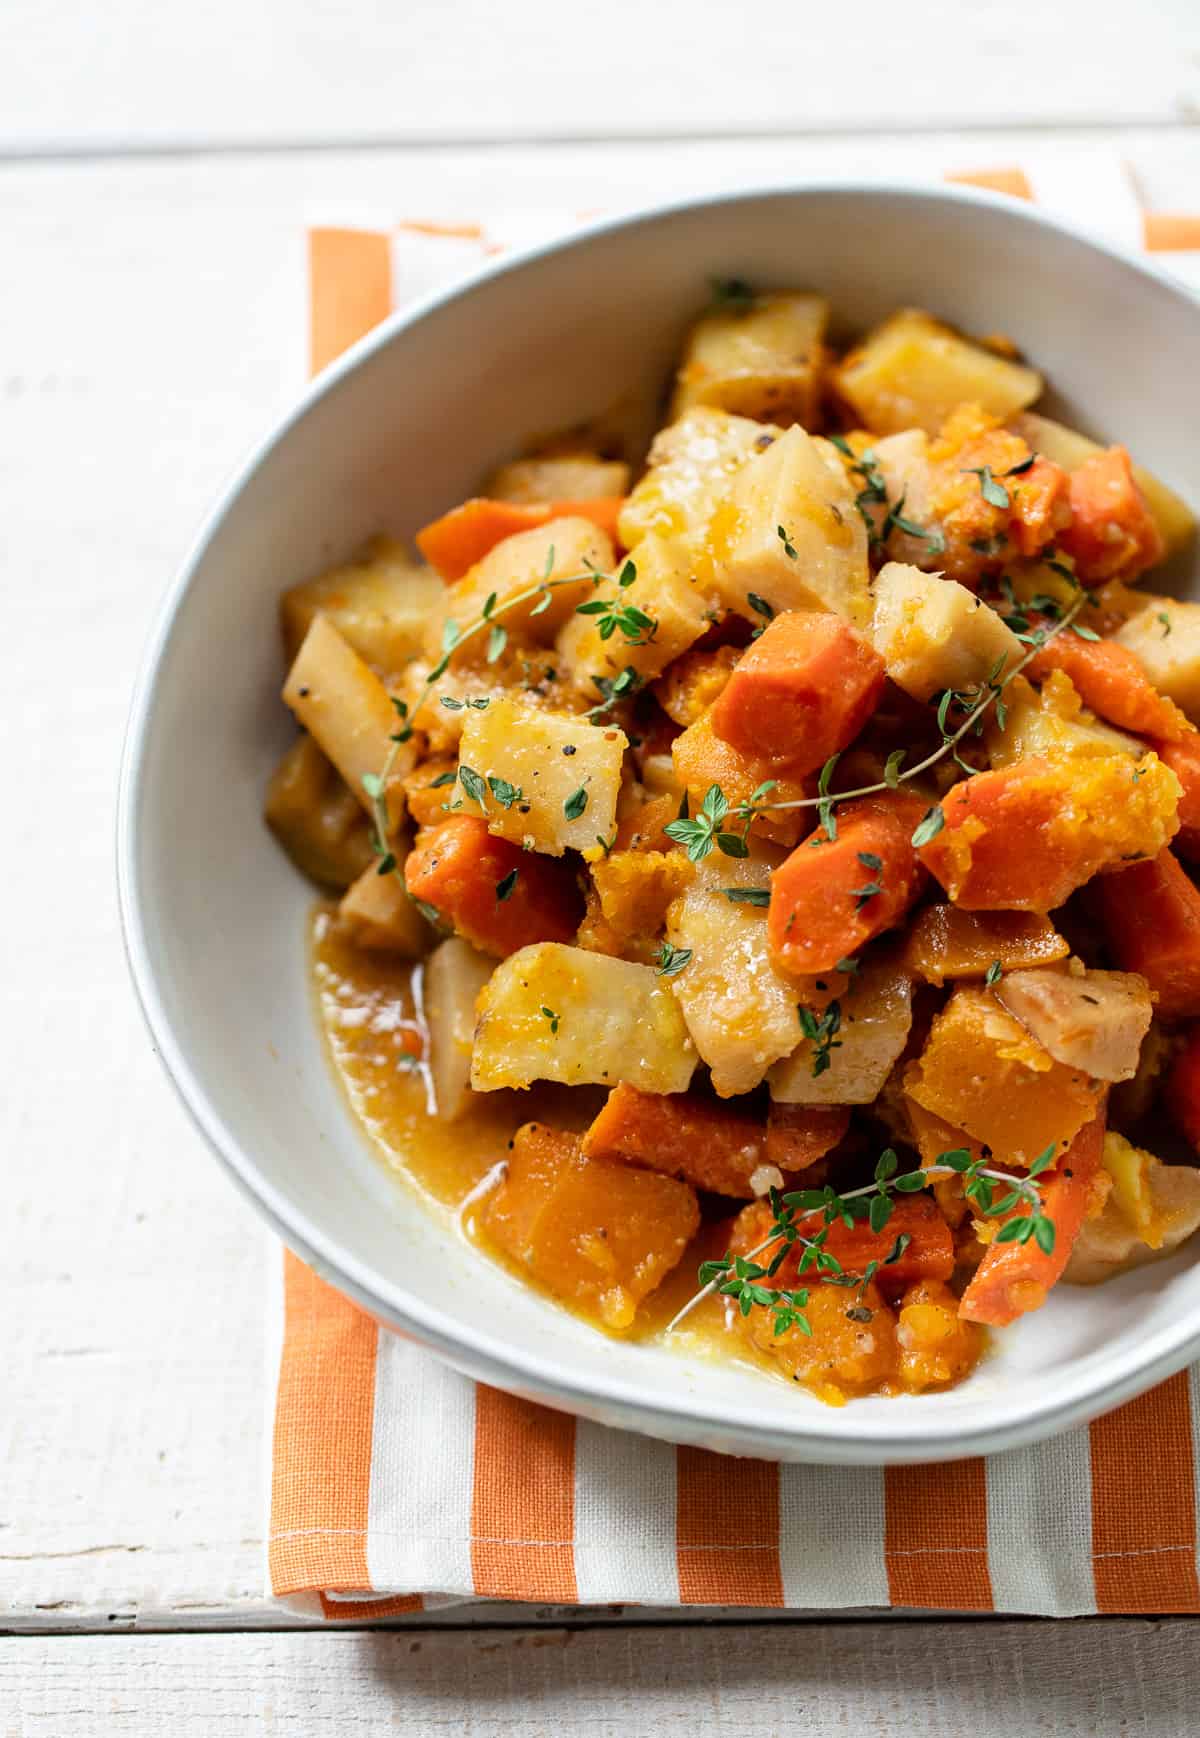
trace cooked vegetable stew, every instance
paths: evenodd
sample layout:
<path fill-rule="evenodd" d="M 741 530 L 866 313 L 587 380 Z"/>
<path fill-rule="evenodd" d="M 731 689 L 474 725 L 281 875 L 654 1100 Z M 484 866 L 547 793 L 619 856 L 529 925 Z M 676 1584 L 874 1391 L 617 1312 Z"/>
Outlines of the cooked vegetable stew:
<path fill-rule="evenodd" d="M 987 1332 L 1042 1306 L 1057 1281 L 1092 1283 L 1171 1252 L 1200 1226 L 1200 861 L 1200 605 L 1152 594 L 1139 582 L 1194 533 L 1189 508 L 1118 445 L 1105 448 L 1034 410 L 1044 382 L 1004 339 L 968 339 L 924 312 L 903 309 L 839 356 L 822 296 L 724 286 L 687 336 L 667 419 L 637 472 L 597 434 L 568 434 L 498 468 L 481 492 L 417 534 L 422 561 L 389 538 L 282 598 L 287 701 L 303 731 L 270 781 L 266 819 L 298 868 L 332 895 L 314 918 L 313 957 L 323 1028 L 356 1114 L 386 1154 L 516 1273 L 613 1335 L 673 1334 L 776 1371 L 826 1399 L 946 1388 L 972 1370 Z"/>

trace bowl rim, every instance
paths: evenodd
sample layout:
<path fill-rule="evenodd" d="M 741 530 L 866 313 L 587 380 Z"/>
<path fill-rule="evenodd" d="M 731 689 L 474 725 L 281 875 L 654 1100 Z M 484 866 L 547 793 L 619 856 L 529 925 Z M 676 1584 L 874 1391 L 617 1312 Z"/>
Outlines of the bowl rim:
<path fill-rule="evenodd" d="M 310 410 L 404 331 L 497 281 L 608 235 L 635 231 L 677 216 L 780 199 L 886 197 L 1002 213 L 1006 221 L 1063 236 L 1193 305 L 1200 319 L 1200 295 L 1173 274 L 1067 220 L 1007 196 L 968 186 L 931 184 L 916 178 L 843 178 L 831 174 L 645 204 L 512 251 L 394 311 L 315 378 L 235 468 L 199 527 L 157 610 L 141 657 L 130 703 L 119 776 L 115 842 L 119 909 L 126 961 L 151 1041 L 186 1112 L 236 1186 L 251 1200 L 281 1239 L 324 1278 L 377 1319 L 413 1336 L 468 1375 L 568 1411 L 615 1420 L 623 1427 L 680 1440 L 753 1442 L 755 1452 L 792 1460 L 868 1465 L 931 1462 L 1025 1446 L 1095 1417 L 1166 1378 L 1200 1355 L 1200 1312 L 1179 1319 L 1096 1368 L 1064 1372 L 1053 1394 L 1033 1405 L 1020 1405 L 1019 1394 L 980 1396 L 981 1422 L 950 1429 L 937 1408 L 927 1418 L 897 1413 L 895 1426 L 879 1415 L 854 1422 L 855 1407 L 804 1409 L 786 1430 L 763 1424 L 728 1406 L 706 1406 L 701 1393 L 655 1392 L 621 1374 L 581 1380 L 569 1365 L 534 1349 L 521 1351 L 480 1327 L 450 1325 L 437 1307 L 405 1292 L 403 1284 L 357 1260 L 265 1177 L 222 1116 L 176 1034 L 155 978 L 139 864 L 138 841 L 151 716 L 163 663 L 181 608 L 210 545 L 242 492 Z"/>

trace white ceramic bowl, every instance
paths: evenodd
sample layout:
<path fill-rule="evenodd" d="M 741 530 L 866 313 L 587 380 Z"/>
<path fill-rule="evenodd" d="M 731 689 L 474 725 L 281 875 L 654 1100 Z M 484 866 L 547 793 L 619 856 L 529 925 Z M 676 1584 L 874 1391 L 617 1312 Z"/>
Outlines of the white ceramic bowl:
<path fill-rule="evenodd" d="M 523 1288 L 432 1216 L 369 1152 L 337 1090 L 321 1049 L 306 978 L 304 921 L 313 893 L 291 869 L 260 821 L 264 779 L 292 732 L 281 702 L 275 603 L 281 588 L 343 557 L 381 526 L 406 534 L 477 486 L 480 476 L 532 433 L 570 424 L 626 395 L 643 420 L 651 413 L 685 323 L 704 302 L 711 275 L 738 275 L 763 286 L 819 286 L 846 322 L 860 328 L 902 304 L 924 305 L 973 332 L 1010 332 L 1053 383 L 1062 415 L 1121 441 L 1194 501 L 1200 501 L 1195 395 L 1200 369 L 1200 304 L 1183 288 L 1016 203 L 965 191 L 825 184 L 698 201 L 594 226 L 562 242 L 504 260 L 476 279 L 395 317 L 325 374 L 257 451 L 216 508 L 170 592 L 135 694 L 123 776 L 118 837 L 122 903 L 132 970 L 156 1044 L 187 1106 L 225 1166 L 287 1242 L 342 1291 L 474 1377 L 601 1421 L 711 1448 L 795 1460 L 878 1464 L 954 1457 L 1028 1443 L 1113 1406 L 1200 1355 L 1200 1262 L 1189 1252 L 1098 1289 L 1059 1288 L 1045 1309 L 1004 1334 L 976 1375 L 952 1393 L 827 1407 L 788 1386 L 737 1368 L 607 1339 Z"/>

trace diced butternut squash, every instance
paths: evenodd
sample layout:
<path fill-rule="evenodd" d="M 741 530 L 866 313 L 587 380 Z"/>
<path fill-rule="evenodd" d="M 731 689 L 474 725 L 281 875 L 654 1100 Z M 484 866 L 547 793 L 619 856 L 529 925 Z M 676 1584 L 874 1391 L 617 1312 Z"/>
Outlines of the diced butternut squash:
<path fill-rule="evenodd" d="M 594 453 L 579 452 L 527 457 L 499 466 L 486 481 L 483 493 L 489 500 L 540 505 L 555 502 L 622 498 L 628 493 L 631 468 L 621 460 L 607 460 Z"/>
<path fill-rule="evenodd" d="M 442 820 L 460 793 L 457 789 L 457 759 L 436 756 L 423 760 L 405 779 L 403 785 L 409 817 L 418 827 L 435 825 Z"/>
<path fill-rule="evenodd" d="M 923 1280 L 904 1293 L 898 1312 L 896 1334 L 900 1360 L 899 1381 L 905 1392 L 918 1393 L 944 1388 L 962 1380 L 976 1366 L 985 1342 L 980 1327 L 958 1316 L 958 1299 L 943 1281 Z"/>
<path fill-rule="evenodd" d="M 434 938 L 432 928 L 416 907 L 401 878 L 402 870 L 380 874 L 376 864 L 363 871 L 339 902 L 339 918 L 350 940 L 357 946 L 368 950 L 389 952 L 414 960 L 427 952 Z M 399 842 L 392 848 L 401 866 L 407 853 L 407 842 Z"/>
<path fill-rule="evenodd" d="M 741 804 L 747 802 L 766 781 L 774 781 L 775 788 L 767 794 L 772 804 L 804 800 L 814 795 L 815 783 L 780 768 L 763 753 L 745 754 L 720 738 L 714 730 L 711 714 L 706 714 L 675 739 L 670 750 L 676 776 L 687 793 L 693 814 L 699 811 L 709 789 L 718 784 L 732 812 Z M 794 843 L 808 827 L 812 811 L 801 808 L 765 810 L 753 820 L 752 834 L 786 845 Z"/>
<path fill-rule="evenodd" d="M 1111 728 L 1086 711 L 1070 678 L 1061 671 L 1051 671 L 1038 690 L 1021 675 L 1005 686 L 1003 714 L 993 707 L 986 716 L 984 738 L 992 768 L 1006 767 L 1025 759 L 1044 758 L 1052 762 L 1126 754 L 1136 760 L 1146 751 L 1143 741 Z"/>
<path fill-rule="evenodd" d="M 1035 655 L 1027 669 L 1032 680 L 1042 682 L 1054 670 L 1062 670 L 1070 680 L 1084 704 L 1119 729 L 1172 742 L 1195 733 L 1180 708 L 1154 688 L 1140 659 L 1126 646 L 1113 639 L 1088 640 L 1068 630 L 1058 634 Z"/>
<path fill-rule="evenodd" d="M 540 711 L 499 696 L 484 709 L 469 711 L 460 743 L 460 786 L 454 801 L 463 799 L 471 812 L 482 812 L 492 833 L 531 850 L 560 857 L 566 849 L 584 850 L 613 835 L 626 739 L 619 729 Z M 485 783 L 477 804 L 463 779 L 472 773 Z"/>
<path fill-rule="evenodd" d="M 1127 971 L 1142 974 L 1154 995 L 1158 1014 L 1168 1019 L 1200 1016 L 1200 894 L 1170 850 L 1164 850 L 1151 860 L 1136 863 L 1097 882 L 1096 901 L 1110 951 L 1117 964 Z"/>
<path fill-rule="evenodd" d="M 280 600 L 281 622 L 285 652 L 289 663 L 295 658 L 316 613 L 324 614 L 345 640 L 376 671 L 390 676 L 398 673 L 423 649 L 430 615 L 440 615 L 444 608 L 444 586 L 438 575 L 414 559 L 403 544 L 385 535 L 373 540 L 356 560 L 286 590 Z"/>
<path fill-rule="evenodd" d="M 297 868 L 319 885 L 343 890 L 375 860 L 370 827 L 359 801 L 312 738 L 302 734 L 283 757 L 268 785 L 264 807 L 265 820 Z"/>
<path fill-rule="evenodd" d="M 582 1139 L 585 1155 L 641 1166 L 681 1178 L 696 1187 L 737 1199 L 750 1199 L 765 1194 L 770 1186 L 785 1187 L 784 1173 L 768 1155 L 768 1130 L 762 1118 L 691 1094 L 661 1095 L 645 1093 L 621 1083 L 613 1091 Z"/>
<path fill-rule="evenodd" d="M 282 695 L 301 725 L 310 733 L 367 812 L 372 815 L 372 803 L 362 779 L 378 776 L 394 745 L 391 738 L 399 723 L 385 686 L 324 615 L 315 616 L 289 672 Z M 416 760 L 412 742 L 399 746 L 386 798 L 391 825 L 397 825 L 405 813 L 402 781 Z"/>
<path fill-rule="evenodd" d="M 1054 1224 L 1054 1245 L 1048 1253 L 1034 1240 L 989 1243 L 980 1264 L 963 1295 L 958 1311 L 964 1320 L 1000 1326 L 1041 1307 L 1067 1265 L 1088 1206 L 1104 1140 L 1105 1124 L 1102 1112 L 1079 1129 L 1041 1189 L 1042 1213 Z"/>
<path fill-rule="evenodd" d="M 874 1103 L 905 1047 L 911 1027 L 911 978 L 886 954 L 865 964 L 852 980 L 849 990 L 826 1008 L 821 1017 L 828 1022 L 832 1008 L 837 1010 L 836 1025 L 829 1038 L 805 1039 L 788 1058 L 775 1064 L 768 1076 L 771 1096 L 777 1102 L 810 1106 Z M 818 1058 L 824 1055 L 828 1063 L 818 1068 Z"/>
<path fill-rule="evenodd" d="M 924 701 L 943 690 L 968 691 L 1013 672 L 1025 654 L 1021 644 L 997 613 L 957 582 L 895 562 L 887 563 L 876 579 L 870 637 L 892 680 L 913 698 Z"/>
<path fill-rule="evenodd" d="M 725 645 L 714 648 L 698 646 L 675 660 L 654 687 L 654 694 L 660 705 L 673 721 L 684 728 L 696 722 L 719 697 L 741 655 L 741 651 L 737 646 Z"/>
<path fill-rule="evenodd" d="M 903 1116 L 907 1131 L 917 1148 L 923 1169 L 936 1171 L 931 1187 L 933 1196 L 942 1215 L 950 1226 L 956 1228 L 964 1224 L 971 1211 L 961 1174 L 941 1168 L 945 1153 L 966 1150 L 974 1161 L 983 1161 L 986 1155 L 982 1143 L 936 1116 L 905 1094 L 903 1100 Z"/>
<path fill-rule="evenodd" d="M 793 776 L 815 771 L 856 737 L 875 709 L 884 684 L 884 662 L 866 639 L 836 615 L 808 611 L 779 614 L 742 655 L 711 710 L 713 732 L 745 754 L 762 754 L 785 765 Z"/>
<path fill-rule="evenodd" d="M 655 937 L 661 931 L 670 905 L 685 892 L 694 878 L 694 867 L 684 852 L 674 849 L 668 851 L 636 849 L 612 851 L 592 864 L 592 876 L 605 922 L 617 936 L 626 939 Z"/>
<path fill-rule="evenodd" d="M 1057 1061 L 1099 1079 L 1114 1081 L 1131 1079 L 1135 1075 L 1142 1042 L 1149 1028 L 1153 1011 L 1147 980 L 1133 973 L 1078 969 L 1072 972 L 1049 969 L 1018 970 L 1004 975 L 995 987 L 996 998 Z"/>
<path fill-rule="evenodd" d="M 456 585 L 477 565 L 482 565 L 500 545 L 515 536 L 538 532 L 542 527 L 565 520 L 588 520 L 608 542 L 613 535 L 622 500 L 618 498 L 549 501 L 533 504 L 518 504 L 479 497 L 466 501 L 417 533 L 416 541 L 421 552 L 449 585 Z"/>
<path fill-rule="evenodd" d="M 901 920 L 920 892 L 925 876 L 911 838 L 926 809 L 922 800 L 901 791 L 843 803 L 837 813 L 835 838 L 821 826 L 793 851 L 772 878 L 768 925 L 772 957 L 779 969 L 796 978 L 831 971 L 866 943 Z"/>
<path fill-rule="evenodd" d="M 1070 476 L 1071 523 L 1061 532 L 1060 544 L 1073 559 L 1076 574 L 1084 585 L 1097 585 L 1113 579 L 1131 580 L 1160 561 L 1165 553 L 1164 540 L 1134 477 L 1128 450 L 1116 445 L 1085 460 Z"/>
<path fill-rule="evenodd" d="M 1200 604 L 1162 598 L 1127 621 L 1114 636 L 1117 643 L 1135 654 L 1150 681 L 1159 692 L 1175 702 L 1193 723 L 1200 723 Z"/>
<path fill-rule="evenodd" d="M 491 596 L 496 599 L 491 612 L 510 636 L 519 635 L 533 643 L 550 644 L 578 606 L 594 594 L 596 574 L 612 574 L 616 558 L 611 537 L 587 519 L 571 515 L 503 539 L 446 591 L 446 615 L 462 630 L 480 619 Z M 453 653 L 452 667 L 486 664 L 490 650 L 490 631 L 480 632 Z M 425 643 L 429 656 L 438 657 L 443 649 L 443 625 L 434 623 Z M 534 594 L 518 605 L 510 601 L 527 592 Z M 550 588 L 546 593 L 535 590 L 545 582 Z"/>
<path fill-rule="evenodd" d="M 665 827 L 677 818 L 679 805 L 675 796 L 663 795 L 636 802 L 622 812 L 614 847 L 619 851 L 664 852 L 676 849 L 675 843 L 665 831 Z"/>
<path fill-rule="evenodd" d="M 516 1132 L 503 1181 L 489 1197 L 483 1220 L 487 1237 L 526 1275 L 614 1334 L 632 1326 L 639 1305 L 678 1263 L 700 1220 L 694 1190 L 676 1179 L 583 1155 L 578 1137 L 531 1122 Z"/>
<path fill-rule="evenodd" d="M 1177 829 L 1178 783 L 1155 754 L 1147 754 L 1135 765 L 1123 757 L 1101 757 L 1060 765 L 1036 758 L 976 775 L 954 786 L 943 801 L 944 828 L 920 849 L 920 858 L 955 902 L 968 909 L 1009 909 L 1045 912 L 1062 905 L 1070 894 L 1100 871 L 1116 869 L 1126 857 L 1156 854 Z"/>
<path fill-rule="evenodd" d="M 629 1083 L 647 1092 L 683 1092 L 696 1066 L 696 1050 L 667 982 L 650 967 L 569 946 L 545 944 L 521 949 L 498 967 L 480 999 L 471 1081 L 477 1091 L 529 1086 L 535 1080 L 554 1080 L 568 1085 Z"/>
<path fill-rule="evenodd" d="M 1055 1061 L 984 988 L 958 987 L 934 1022 L 922 1053 L 907 1068 L 903 1082 L 909 1096 L 935 1116 L 975 1138 L 1001 1160 L 1028 1166 L 1050 1145 L 1061 1151 L 1095 1114 L 1103 1090 L 1085 1074 Z"/>
<path fill-rule="evenodd" d="M 727 896 L 726 887 L 738 895 L 761 890 L 766 880 L 765 867 L 751 861 L 722 858 L 716 866 L 722 881 L 717 889 L 698 881 L 669 909 L 666 935 L 673 947 L 691 950 L 692 957 L 684 970 L 668 980 L 702 1060 L 710 1067 L 714 1089 L 723 1098 L 750 1091 L 762 1081 L 770 1064 L 794 1050 L 799 1033 L 796 989 L 770 963 L 765 912 L 760 906 Z"/>
<path fill-rule="evenodd" d="M 850 1109 L 842 1105 L 797 1105 L 772 1100 L 767 1116 L 767 1160 L 783 1173 L 805 1171 L 835 1149 L 846 1134 L 850 1120 Z"/>
<path fill-rule="evenodd" d="M 689 332 L 677 378 L 671 416 L 677 417 L 699 404 L 749 417 L 813 429 L 819 416 L 824 337 L 830 312 L 826 298 L 796 291 L 758 295 L 741 306 L 717 308 L 697 321 Z"/>
<path fill-rule="evenodd" d="M 1035 402 L 1042 390 L 1042 378 L 1036 371 L 963 338 L 925 312 L 907 308 L 892 315 L 846 356 L 833 373 L 836 389 L 864 426 L 884 435 L 918 426 L 933 435 L 958 405 L 972 402 L 994 416 L 1007 417 Z"/>
<path fill-rule="evenodd" d="M 1063 1278 L 1069 1283 L 1095 1284 L 1170 1254 L 1200 1229 L 1200 1170 L 1188 1165 L 1165 1165 L 1151 1153 L 1135 1147 L 1112 1130 L 1105 1137 L 1102 1157 L 1103 1177 L 1112 1181 L 1099 1214 L 1089 1211 L 1080 1228 Z"/>
<path fill-rule="evenodd" d="M 621 568 L 622 580 L 632 571 L 637 575 L 627 586 L 611 578 L 582 603 L 583 612 L 572 615 L 558 635 L 557 650 L 575 688 L 593 703 L 598 698 L 597 677 L 611 679 L 630 666 L 644 682 L 654 679 L 706 632 L 710 622 L 709 596 L 694 577 L 695 565 L 683 539 L 644 538 Z M 608 602 L 611 611 L 597 614 L 594 606 Z M 614 612 L 619 624 L 612 627 Z"/>
<path fill-rule="evenodd" d="M 470 1075 L 478 995 L 491 977 L 495 961 L 482 954 L 460 937 L 453 936 L 439 943 L 425 964 L 422 987 L 424 1012 L 429 1034 L 429 1063 L 437 1115 L 443 1121 L 456 1121 L 471 1104 Z"/>
<path fill-rule="evenodd" d="M 780 429 L 709 407 L 695 407 L 658 432 L 650 448 L 646 472 L 627 498 L 618 520 L 618 534 L 625 547 L 633 548 L 647 535 L 675 536 L 682 534 L 703 543 L 711 517 L 725 499 L 734 476 L 751 456 L 768 448 Z"/>
<path fill-rule="evenodd" d="M 1068 957 L 1069 945 L 1045 917 L 1025 912 L 971 912 L 945 902 L 924 907 L 907 930 L 902 961 L 913 974 L 938 987 L 949 980 L 982 978 L 996 965 L 1005 973 L 1049 965 Z"/>
<path fill-rule="evenodd" d="M 1072 472 L 1085 462 L 1103 451 L 1100 445 L 1077 431 L 1037 413 L 1025 411 L 1012 418 L 1012 425 L 1034 450 Z M 1143 466 L 1133 463 L 1133 477 L 1155 520 L 1168 555 L 1182 548 L 1195 536 L 1196 517 L 1183 498 Z"/>
<path fill-rule="evenodd" d="M 762 615 L 752 597 L 763 600 L 775 614 L 788 610 L 830 610 L 862 629 L 871 618 L 866 528 L 855 506 L 854 493 L 837 454 L 795 425 L 745 464 L 734 479 L 726 503 L 714 517 L 712 533 L 717 591 L 725 607 L 759 624 Z"/>
<path fill-rule="evenodd" d="M 538 941 L 568 941 L 576 932 L 583 905 L 570 868 L 490 835 L 485 822 L 474 816 L 456 815 L 420 832 L 405 862 L 405 879 L 410 896 L 482 951 L 503 957 Z"/>

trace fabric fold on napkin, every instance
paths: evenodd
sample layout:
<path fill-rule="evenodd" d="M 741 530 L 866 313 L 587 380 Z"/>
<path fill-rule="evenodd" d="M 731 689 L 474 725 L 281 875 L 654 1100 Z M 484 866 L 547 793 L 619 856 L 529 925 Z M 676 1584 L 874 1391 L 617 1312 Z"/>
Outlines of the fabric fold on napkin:
<path fill-rule="evenodd" d="M 832 1609 L 893 1606 L 1056 1615 L 1200 1612 L 1197 1494 L 1200 1472 L 1200 1366 L 1089 1426 L 1028 1449 L 929 1467 L 839 1468 L 736 1460 L 621 1433 L 470 1382 L 411 1341 L 385 1329 L 272 1244 L 269 1590 L 292 1610 L 359 1623 L 468 1599 Z M 321 369 L 397 307 L 477 268 L 493 252 L 571 228 L 580 215 L 542 209 L 493 213 L 485 223 L 408 221 L 377 229 L 317 228 L 309 233 L 311 363 Z M 947 176 L 1038 202 L 1117 243 L 1169 254 L 1170 268 L 1200 288 L 1200 217 L 1144 212 L 1122 163 L 1104 154 L 1082 175 L 1053 160 Z"/>

